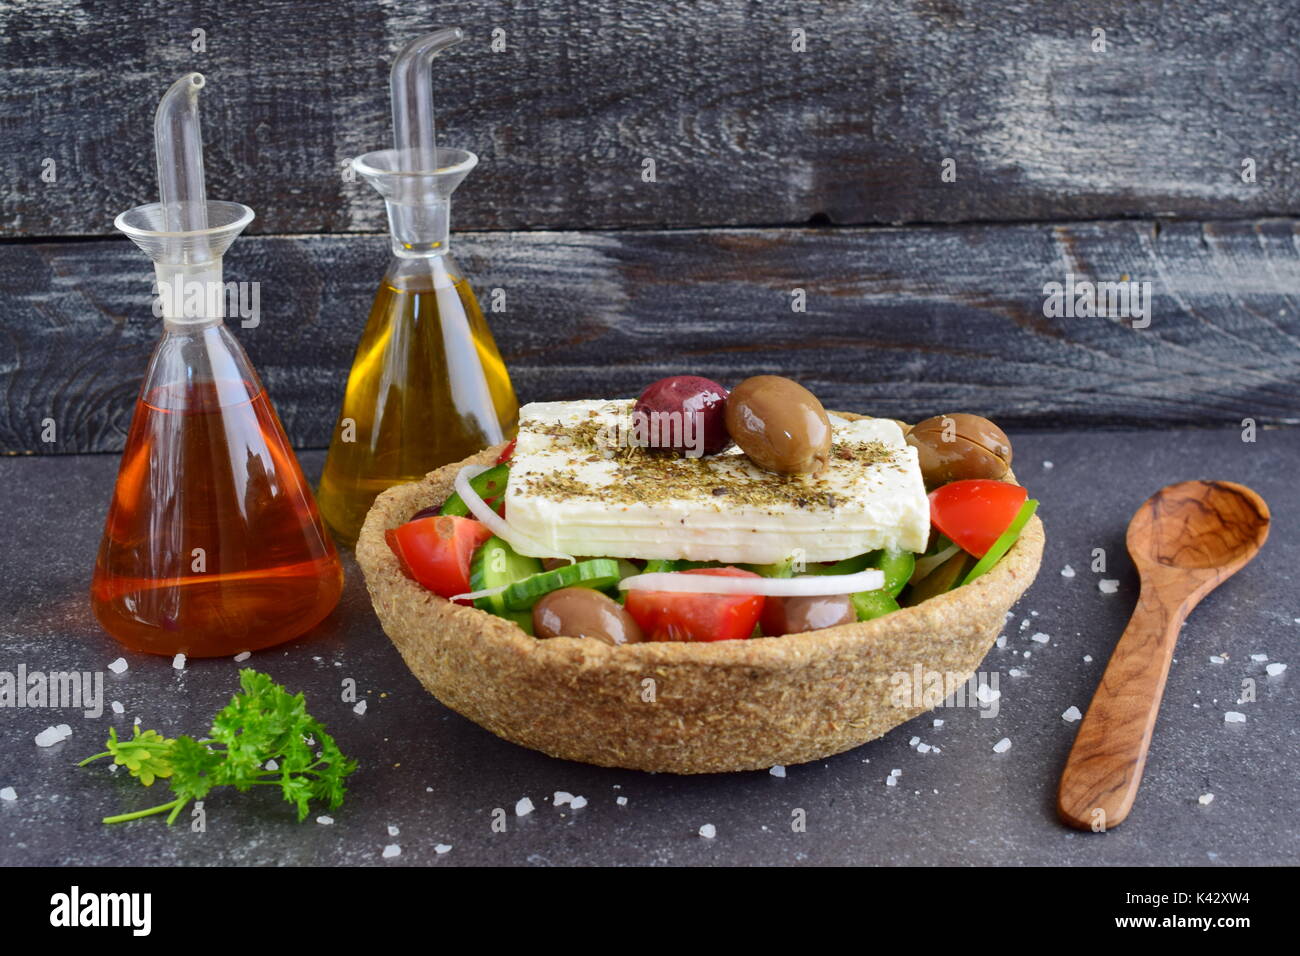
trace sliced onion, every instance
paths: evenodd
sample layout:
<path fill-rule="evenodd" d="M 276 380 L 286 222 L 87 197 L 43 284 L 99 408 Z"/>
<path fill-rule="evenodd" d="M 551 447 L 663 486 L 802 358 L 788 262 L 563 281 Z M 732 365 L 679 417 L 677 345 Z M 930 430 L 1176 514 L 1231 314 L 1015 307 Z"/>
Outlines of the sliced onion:
<path fill-rule="evenodd" d="M 885 585 L 883 572 L 875 568 L 846 575 L 813 575 L 791 578 L 739 577 L 672 572 L 658 572 L 629 576 L 621 580 L 618 587 L 625 590 L 647 590 L 694 593 L 755 595 L 779 597 L 835 595 L 877 590 Z"/>
<path fill-rule="evenodd" d="M 958 545 L 952 544 L 951 546 L 931 556 L 918 558 L 915 563 L 914 571 L 908 583 L 918 583 L 956 554 L 961 550 Z"/>
<path fill-rule="evenodd" d="M 478 599 L 497 595 L 508 589 L 511 585 L 507 584 L 491 588 L 454 595 L 449 600 L 453 602 L 464 601 L 473 601 Z"/>
<path fill-rule="evenodd" d="M 515 530 L 475 492 L 469 482 L 473 478 L 493 467 L 488 465 L 476 466 L 471 465 L 460 469 L 454 480 L 454 488 L 471 513 L 494 533 L 522 553 L 527 551 L 530 556 L 564 559 L 572 563 L 576 560 L 572 555 L 554 552 L 530 537 Z"/>

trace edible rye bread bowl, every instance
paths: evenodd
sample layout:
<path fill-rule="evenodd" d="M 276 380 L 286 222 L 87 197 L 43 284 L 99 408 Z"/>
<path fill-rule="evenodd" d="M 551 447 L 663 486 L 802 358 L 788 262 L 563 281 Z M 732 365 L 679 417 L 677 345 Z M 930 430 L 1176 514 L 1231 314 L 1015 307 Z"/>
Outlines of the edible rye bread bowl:
<path fill-rule="evenodd" d="M 931 707 L 910 691 L 900 696 L 898 674 L 935 673 L 963 681 L 972 675 L 1002 629 L 1006 613 L 1036 577 L 1045 540 L 1041 521 L 1033 517 L 1007 555 L 975 582 L 877 619 L 781 637 L 699 643 L 653 642 L 613 646 L 593 640 L 564 637 L 538 640 L 503 618 L 438 597 L 404 575 L 384 536 L 423 508 L 440 504 L 452 493 L 454 475 L 467 464 L 494 464 L 504 444 L 380 494 L 369 512 L 355 549 L 379 620 L 412 672 L 437 700 L 506 740 L 558 757 L 599 765 L 684 774 L 752 770 L 807 762 L 848 750 L 883 734 Z M 836 412 L 849 421 L 862 416 Z"/>

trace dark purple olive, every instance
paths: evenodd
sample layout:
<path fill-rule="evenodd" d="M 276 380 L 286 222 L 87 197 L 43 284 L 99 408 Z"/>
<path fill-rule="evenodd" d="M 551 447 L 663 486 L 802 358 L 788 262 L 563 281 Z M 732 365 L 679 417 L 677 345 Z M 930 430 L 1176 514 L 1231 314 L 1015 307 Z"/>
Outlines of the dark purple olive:
<path fill-rule="evenodd" d="M 563 636 L 592 639 L 613 645 L 643 642 L 644 638 L 642 630 L 628 612 L 614 600 L 597 591 L 580 587 L 569 587 L 548 593 L 537 602 L 532 611 L 535 636 L 541 639 Z"/>
<path fill-rule="evenodd" d="M 633 409 L 633 439 L 637 444 L 692 457 L 717 454 L 732 442 L 726 426 L 725 409 L 728 391 L 716 382 L 697 376 L 682 375 L 664 378 L 652 384 L 643 391 Z"/>

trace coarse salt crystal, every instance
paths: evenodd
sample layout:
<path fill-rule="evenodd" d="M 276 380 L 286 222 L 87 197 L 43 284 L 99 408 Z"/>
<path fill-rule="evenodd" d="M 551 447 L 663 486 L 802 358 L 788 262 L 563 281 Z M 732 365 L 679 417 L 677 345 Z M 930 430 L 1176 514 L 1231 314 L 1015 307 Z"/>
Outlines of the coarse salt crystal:
<path fill-rule="evenodd" d="M 177 653 L 174 657 L 172 663 L 173 668 L 177 670 L 182 670 L 185 668 L 187 659 L 185 653 Z"/>
<path fill-rule="evenodd" d="M 1075 572 L 1071 565 L 1067 564 L 1060 571 L 1061 576 L 1068 579 L 1075 577 Z"/>
<path fill-rule="evenodd" d="M 1213 664 L 1221 664 L 1225 663 L 1226 658 L 1216 655 L 1211 655 L 1208 660 Z"/>
<path fill-rule="evenodd" d="M 1284 672 L 1287 668 L 1287 664 L 1279 662 L 1268 663 L 1266 667 L 1266 673 L 1270 676 L 1276 676 Z"/>
<path fill-rule="evenodd" d="M 1023 658 L 1030 658 L 1031 656 L 1031 652 L 1027 650 L 1023 652 Z"/>
<path fill-rule="evenodd" d="M 1004 737 L 993 746 L 993 752 L 1001 754 L 1011 749 L 1012 743 L 1009 738 Z"/>
<path fill-rule="evenodd" d="M 354 706 L 353 711 L 358 715 L 365 715 L 367 708 L 367 701 L 363 699 Z"/>
<path fill-rule="evenodd" d="M 938 728 L 944 725 L 944 719 L 935 719 L 933 722 L 933 727 Z"/>
<path fill-rule="evenodd" d="M 574 796 L 570 803 L 571 809 L 581 809 L 587 806 L 588 802 L 584 795 Z"/>
<path fill-rule="evenodd" d="M 628 798 L 625 796 L 618 796 L 616 799 L 616 804 L 620 806 L 626 806 L 628 803 Z"/>
<path fill-rule="evenodd" d="M 920 743 L 917 748 L 918 752 L 923 754 L 931 751 L 931 746 L 924 743 Z"/>
<path fill-rule="evenodd" d="M 234 661 L 238 662 L 242 662 L 248 660 L 251 656 L 251 652 L 247 651 L 243 651 L 233 657 Z"/>
<path fill-rule="evenodd" d="M 1025 673 L 1018 668 L 1011 668 L 1008 673 L 1012 677 L 1017 677 L 1021 676 Z"/>
<path fill-rule="evenodd" d="M 273 759 L 268 759 L 264 765 L 264 769 L 268 771 L 275 771 L 279 769 L 278 763 Z"/>
<path fill-rule="evenodd" d="M 774 765 L 769 770 L 769 774 L 775 777 L 782 778 L 786 778 L 786 770 L 785 766 L 779 765 Z"/>
<path fill-rule="evenodd" d="M 999 635 L 995 642 L 997 647 L 1001 648 L 1005 648 L 1007 643 L 1007 639 L 1005 635 Z"/>
<path fill-rule="evenodd" d="M 1224 719 L 1225 723 L 1242 723 L 1246 722 L 1246 717 L 1243 713 L 1237 712 L 1229 711 L 1224 713 Z"/>
<path fill-rule="evenodd" d="M 885 782 L 886 786 L 893 787 L 897 785 L 897 778 L 891 775 L 892 776 L 887 777 Z"/>
<path fill-rule="evenodd" d="M 12 787 L 5 787 L 0 790 L 0 800 L 8 801 L 11 802 L 17 800 L 17 795 L 15 789 Z"/>
<path fill-rule="evenodd" d="M 1210 804 L 1214 799 L 1214 793 L 1206 793 L 1198 796 L 1198 803 L 1203 806 Z"/>
<path fill-rule="evenodd" d="M 1115 579 L 1101 579 L 1098 583 L 1099 591 L 1104 594 L 1113 594 L 1117 592 L 1119 585 L 1119 581 Z"/>
<path fill-rule="evenodd" d="M 389 844 L 384 847 L 382 855 L 385 859 L 398 857 L 401 853 L 401 847 L 396 844 Z"/>
<path fill-rule="evenodd" d="M 327 815 L 321 815 L 316 818 L 316 822 L 321 825 L 331 825 L 334 823 L 334 819 Z"/>
<path fill-rule="evenodd" d="M 1043 632 L 1037 632 L 1032 635 L 1031 640 L 1036 643 L 1044 644 L 1048 643 L 1051 639 L 1049 635 Z"/>
<path fill-rule="evenodd" d="M 890 772 L 890 777 L 896 777 L 894 778 L 900 777 L 902 772 L 901 769 L 892 769 Z"/>
<path fill-rule="evenodd" d="M 1086 663 L 1091 663 L 1093 659 L 1091 655 L 1084 655 L 1082 659 Z"/>
<path fill-rule="evenodd" d="M 913 736 L 909 742 L 909 747 L 915 748 L 919 744 L 920 740 L 919 736 Z"/>
<path fill-rule="evenodd" d="M 1054 463 L 1050 460 L 1046 460 L 1042 462 L 1042 466 L 1044 470 L 1050 470 L 1054 467 Z"/>
<path fill-rule="evenodd" d="M 1082 718 L 1082 714 L 1077 706 L 1071 705 L 1061 715 L 1062 719 L 1068 722 L 1075 722 Z"/>
<path fill-rule="evenodd" d="M 716 835 L 716 827 L 712 824 L 705 824 L 700 827 L 698 832 L 700 837 L 707 839 L 713 839 Z"/>
<path fill-rule="evenodd" d="M 453 849 L 452 845 L 444 844 L 437 844 L 434 848 L 435 854 L 442 855 L 448 853 Z"/>
<path fill-rule="evenodd" d="M 115 700 L 111 702 L 111 709 L 116 714 L 123 714 L 125 709 L 121 702 Z"/>
<path fill-rule="evenodd" d="M 119 658 L 107 665 L 109 670 L 116 674 L 120 674 L 124 672 L 128 669 L 128 662 L 123 658 L 119 657 Z"/>
<path fill-rule="evenodd" d="M 40 747 L 49 747 L 62 742 L 67 736 L 57 727 L 51 726 L 37 734 L 34 739 L 36 745 Z"/>
<path fill-rule="evenodd" d="M 553 806 L 558 807 L 570 804 L 574 798 L 574 795 L 565 791 L 556 791 L 553 795 Z"/>
<path fill-rule="evenodd" d="M 982 683 L 978 685 L 975 696 L 983 703 L 991 703 L 999 699 L 1001 695 L 999 691 L 992 688 L 987 684 Z"/>
<path fill-rule="evenodd" d="M 522 817 L 534 811 L 534 805 L 530 798 L 525 797 L 516 802 L 515 811 L 517 817 Z"/>
<path fill-rule="evenodd" d="M 1020 622 L 1020 630 L 1023 631 L 1028 629 L 1031 623 L 1031 619 L 1027 617 Z"/>
<path fill-rule="evenodd" d="M 387 825 L 387 832 L 389 836 L 394 837 L 398 836 L 400 833 L 399 827 L 395 825 Z"/>
<path fill-rule="evenodd" d="M 1258 653 L 1250 656 L 1250 660 L 1257 662 L 1264 662 L 1268 660 L 1268 654 Z"/>

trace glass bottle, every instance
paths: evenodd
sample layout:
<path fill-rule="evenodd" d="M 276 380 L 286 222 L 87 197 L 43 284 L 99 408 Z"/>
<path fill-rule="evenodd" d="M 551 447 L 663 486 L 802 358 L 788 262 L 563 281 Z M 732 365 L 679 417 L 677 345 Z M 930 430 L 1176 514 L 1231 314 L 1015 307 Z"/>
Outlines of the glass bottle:
<path fill-rule="evenodd" d="M 519 408 L 509 375 L 470 284 L 449 252 L 450 195 L 478 162 L 473 152 L 434 146 L 431 62 L 435 53 L 462 38 L 454 27 L 411 41 L 395 61 L 391 77 L 396 149 L 372 152 L 353 160 L 353 168 L 383 196 L 387 206 L 392 254 L 356 352 L 320 484 L 319 497 L 324 519 L 342 542 L 354 542 L 374 498 L 389 486 L 422 478 L 428 472 L 515 435 Z"/>
<path fill-rule="evenodd" d="M 115 225 L 154 260 L 164 331 L 148 365 L 128 434 L 92 580 L 92 606 L 103 627 L 129 650 L 196 657 L 223 656 L 270 646 L 303 635 L 333 611 L 342 591 L 342 566 L 293 451 L 258 376 L 223 321 L 226 288 L 222 281 L 222 255 L 255 215 L 246 205 L 205 200 L 197 102 L 204 78 L 195 72 L 179 79 L 161 100 L 155 121 L 161 200 L 120 214 Z"/>

